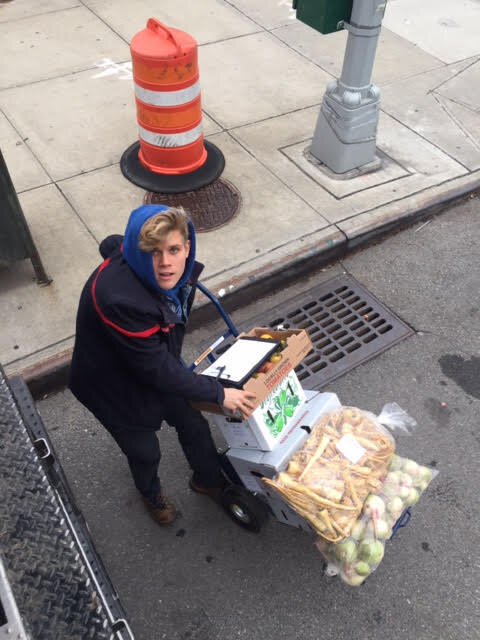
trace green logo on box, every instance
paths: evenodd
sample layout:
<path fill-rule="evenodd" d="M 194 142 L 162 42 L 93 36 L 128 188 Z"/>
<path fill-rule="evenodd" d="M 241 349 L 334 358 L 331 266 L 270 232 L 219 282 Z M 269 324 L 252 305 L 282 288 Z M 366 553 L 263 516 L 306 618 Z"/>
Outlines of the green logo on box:
<path fill-rule="evenodd" d="M 288 375 L 276 388 L 260 405 L 263 413 L 263 422 L 273 437 L 277 437 L 282 431 L 288 421 L 294 414 L 296 408 L 300 402 L 300 398 L 298 394 L 298 386 L 293 376 Z"/>

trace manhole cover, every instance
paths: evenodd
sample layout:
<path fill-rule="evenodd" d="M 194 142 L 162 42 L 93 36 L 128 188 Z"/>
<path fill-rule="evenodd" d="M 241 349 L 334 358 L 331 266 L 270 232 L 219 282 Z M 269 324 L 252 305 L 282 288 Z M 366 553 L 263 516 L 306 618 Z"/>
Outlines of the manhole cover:
<path fill-rule="evenodd" d="M 308 389 L 318 389 L 356 366 L 377 355 L 413 333 L 412 329 L 395 315 L 354 279 L 349 276 L 338 276 L 273 308 L 243 323 L 242 330 L 249 330 L 253 325 L 274 328 L 281 324 L 285 328 L 304 328 L 308 333 L 313 345 L 313 350 L 295 370 L 304 387 Z M 224 343 L 216 352 L 217 358 L 229 345 Z"/>
<path fill-rule="evenodd" d="M 224 179 L 218 179 L 208 185 L 196 190 L 177 194 L 165 193 L 147 192 L 144 200 L 145 204 L 162 204 L 174 207 L 182 206 L 190 216 L 197 232 L 205 232 L 221 227 L 231 220 L 237 212 L 241 203 L 241 197 L 239 192 L 231 183 Z"/>

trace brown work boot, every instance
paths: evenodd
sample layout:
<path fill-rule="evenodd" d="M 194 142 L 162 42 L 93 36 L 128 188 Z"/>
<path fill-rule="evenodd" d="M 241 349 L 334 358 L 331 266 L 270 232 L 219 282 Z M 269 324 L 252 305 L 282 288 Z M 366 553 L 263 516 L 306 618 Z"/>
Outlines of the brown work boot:
<path fill-rule="evenodd" d="M 160 525 L 173 523 L 177 516 L 177 510 L 173 503 L 169 502 L 166 496 L 159 492 L 158 494 L 153 502 L 145 497 L 143 497 L 144 504 L 155 522 Z"/>
<path fill-rule="evenodd" d="M 191 489 L 195 492 L 203 494 L 208 496 L 216 502 L 220 503 L 221 499 L 224 489 L 224 487 L 207 487 L 202 485 L 195 481 L 193 475 L 189 481 L 189 485 Z"/>

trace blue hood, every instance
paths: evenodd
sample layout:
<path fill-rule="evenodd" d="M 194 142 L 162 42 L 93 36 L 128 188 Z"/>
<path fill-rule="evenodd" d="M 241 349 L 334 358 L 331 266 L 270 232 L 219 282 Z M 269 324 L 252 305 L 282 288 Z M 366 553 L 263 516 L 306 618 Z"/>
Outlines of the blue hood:
<path fill-rule="evenodd" d="M 195 260 L 195 251 L 196 245 L 194 228 L 191 220 L 187 218 L 189 231 L 190 249 L 183 274 L 176 286 L 172 289 L 168 290 L 161 289 L 155 279 L 151 254 L 138 248 L 138 236 L 142 226 L 148 219 L 168 209 L 165 205 L 144 205 L 131 212 L 125 231 L 123 240 L 122 255 L 131 268 L 146 286 L 153 291 L 163 295 L 174 303 L 176 314 L 181 315 L 182 298 L 181 293 L 182 288 L 187 282 L 191 274 Z M 178 308 L 180 304 L 180 314 Z"/>

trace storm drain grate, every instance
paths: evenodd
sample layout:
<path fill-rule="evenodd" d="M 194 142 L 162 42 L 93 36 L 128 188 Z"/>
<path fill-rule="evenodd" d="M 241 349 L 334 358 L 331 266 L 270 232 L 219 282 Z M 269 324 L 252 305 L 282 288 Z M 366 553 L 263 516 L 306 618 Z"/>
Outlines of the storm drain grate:
<path fill-rule="evenodd" d="M 313 344 L 313 350 L 295 370 L 305 389 L 317 389 L 371 358 L 376 356 L 396 343 L 412 334 L 413 330 L 355 280 L 349 276 L 338 276 L 267 311 L 243 324 L 241 330 L 247 330 L 253 326 L 262 326 L 274 329 L 281 325 L 286 329 L 293 328 L 301 328 L 306 330 Z M 224 343 L 216 351 L 217 357 L 230 346 Z"/>

